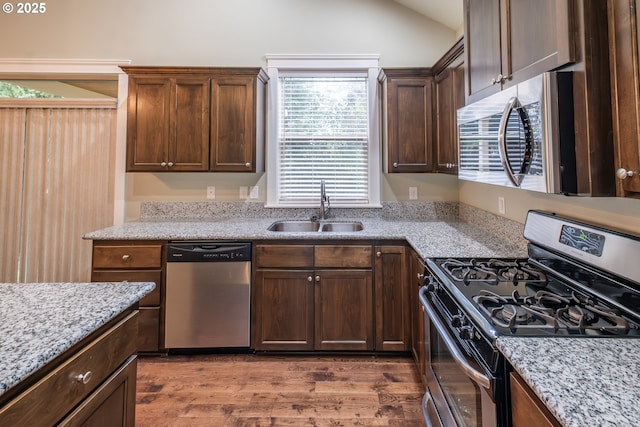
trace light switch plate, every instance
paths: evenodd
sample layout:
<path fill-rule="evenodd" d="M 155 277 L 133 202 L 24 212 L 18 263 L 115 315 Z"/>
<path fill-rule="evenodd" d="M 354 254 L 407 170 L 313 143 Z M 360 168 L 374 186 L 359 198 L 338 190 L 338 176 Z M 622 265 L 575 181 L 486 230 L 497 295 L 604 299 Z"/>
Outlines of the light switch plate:
<path fill-rule="evenodd" d="M 259 197 L 259 186 L 252 186 L 250 187 L 249 188 L 249 192 L 250 190 L 249 197 L 251 199 L 258 199 Z"/>
<path fill-rule="evenodd" d="M 239 189 L 239 198 L 242 199 L 247 199 L 248 197 L 248 187 L 246 186 L 240 186 Z"/>
<path fill-rule="evenodd" d="M 506 210 L 505 200 L 504 197 L 498 197 L 498 210 L 500 214 L 505 214 Z"/>

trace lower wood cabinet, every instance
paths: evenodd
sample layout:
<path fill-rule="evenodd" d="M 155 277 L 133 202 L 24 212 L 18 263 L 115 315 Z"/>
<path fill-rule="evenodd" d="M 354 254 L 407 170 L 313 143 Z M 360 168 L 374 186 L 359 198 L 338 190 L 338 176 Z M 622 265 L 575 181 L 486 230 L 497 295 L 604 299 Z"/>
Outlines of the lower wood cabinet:
<path fill-rule="evenodd" d="M 32 385 L 0 407 L 0 426 L 13 426 L 48 427 L 53 425 L 70 426 L 86 426 L 133 427 L 135 422 L 136 347 L 137 321 L 137 309 L 123 314 L 87 339 L 79 347 L 61 356 L 42 369 L 43 375 L 34 374 Z"/>
<path fill-rule="evenodd" d="M 164 301 L 164 268 L 165 264 L 163 256 L 164 250 L 163 242 L 129 241 L 94 241 L 93 249 L 92 282 L 153 282 L 157 285 L 154 290 L 139 302 L 138 339 L 137 343 L 139 352 L 158 352 L 164 347 L 162 326 Z"/>
<path fill-rule="evenodd" d="M 254 245 L 254 263 L 256 267 L 253 284 L 252 344 L 256 350 L 297 351 L 325 350 L 330 351 L 408 351 L 410 338 L 406 268 L 406 248 L 402 246 L 375 246 L 368 244 L 322 244 L 306 245 L 265 243 Z"/>
<path fill-rule="evenodd" d="M 510 376 L 511 408 L 512 406 L 512 427 L 527 427 L 531 426 L 542 427 L 559 427 L 560 424 L 525 382 L 517 373 L 511 371 Z"/>
<path fill-rule="evenodd" d="M 405 351 L 409 350 L 411 334 L 410 329 L 410 318 L 409 295 L 406 246 L 375 246 L 375 276 L 376 350 L 389 351 Z"/>

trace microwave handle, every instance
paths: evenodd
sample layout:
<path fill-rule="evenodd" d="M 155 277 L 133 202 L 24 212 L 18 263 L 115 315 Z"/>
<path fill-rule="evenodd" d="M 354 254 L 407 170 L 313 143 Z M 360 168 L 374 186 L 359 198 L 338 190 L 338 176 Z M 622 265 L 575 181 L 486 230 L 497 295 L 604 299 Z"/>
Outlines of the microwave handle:
<path fill-rule="evenodd" d="M 489 377 L 483 374 L 472 367 L 460 351 L 444 325 L 440 320 L 431 304 L 426 297 L 427 287 L 423 286 L 419 292 L 419 298 L 423 307 L 444 343 L 456 362 L 468 377 L 482 387 L 486 389 L 490 389 L 491 383 Z"/>
<path fill-rule="evenodd" d="M 517 97 L 513 97 L 508 100 L 502 115 L 499 126 L 498 141 L 499 153 L 503 167 L 509 179 L 516 187 L 520 187 L 525 174 L 528 173 L 531 164 L 533 145 L 533 136 L 529 118 L 525 109 L 521 108 L 521 105 Z M 506 130 L 509 117 L 514 108 L 518 112 L 525 131 L 525 151 L 522 163 L 518 174 L 515 173 L 509 161 L 506 137 Z"/>

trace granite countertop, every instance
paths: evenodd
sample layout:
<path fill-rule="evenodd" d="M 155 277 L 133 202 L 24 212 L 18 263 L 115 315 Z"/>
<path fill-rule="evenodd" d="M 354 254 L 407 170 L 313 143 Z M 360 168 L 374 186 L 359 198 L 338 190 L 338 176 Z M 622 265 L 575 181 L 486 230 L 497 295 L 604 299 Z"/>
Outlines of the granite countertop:
<path fill-rule="evenodd" d="M 563 426 L 570 427 L 599 426 L 619 427 L 640 426 L 640 340 L 619 338 L 580 338 L 500 337 L 497 341 L 498 347 L 512 365 Z"/>
<path fill-rule="evenodd" d="M 145 282 L 109 283 L 36 283 L 22 284 L 0 283 L 0 397 L 8 390 L 48 363 L 139 300 L 154 289 L 155 284 Z"/>
<path fill-rule="evenodd" d="M 375 218 L 335 218 L 326 222 L 352 220 L 363 222 L 363 231 L 342 233 L 338 232 L 275 232 L 266 230 L 277 218 L 215 219 L 171 220 L 147 220 L 127 223 L 88 233 L 83 238 L 93 240 L 257 240 L 337 239 L 344 240 L 405 240 L 423 257 L 526 257 L 526 250 L 521 246 L 515 245 L 496 235 L 466 222 L 453 220 L 413 221 L 397 221 Z"/>

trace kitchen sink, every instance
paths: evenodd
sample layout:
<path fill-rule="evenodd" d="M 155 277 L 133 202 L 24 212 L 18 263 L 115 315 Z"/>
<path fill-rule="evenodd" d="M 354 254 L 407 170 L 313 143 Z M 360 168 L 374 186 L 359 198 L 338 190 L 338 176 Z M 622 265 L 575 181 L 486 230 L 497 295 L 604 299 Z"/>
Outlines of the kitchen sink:
<path fill-rule="evenodd" d="M 323 223 L 321 229 L 322 232 L 355 232 L 363 230 L 363 224 L 360 222 L 329 222 L 327 223 Z"/>
<path fill-rule="evenodd" d="M 268 231 L 285 232 L 314 232 L 318 231 L 320 227 L 320 223 L 317 221 L 276 221 L 268 227 Z"/>
<path fill-rule="evenodd" d="M 283 220 L 272 223 L 267 230 L 277 232 L 355 232 L 363 230 L 363 223 L 355 221 L 337 222 L 326 222 L 297 220 Z"/>

